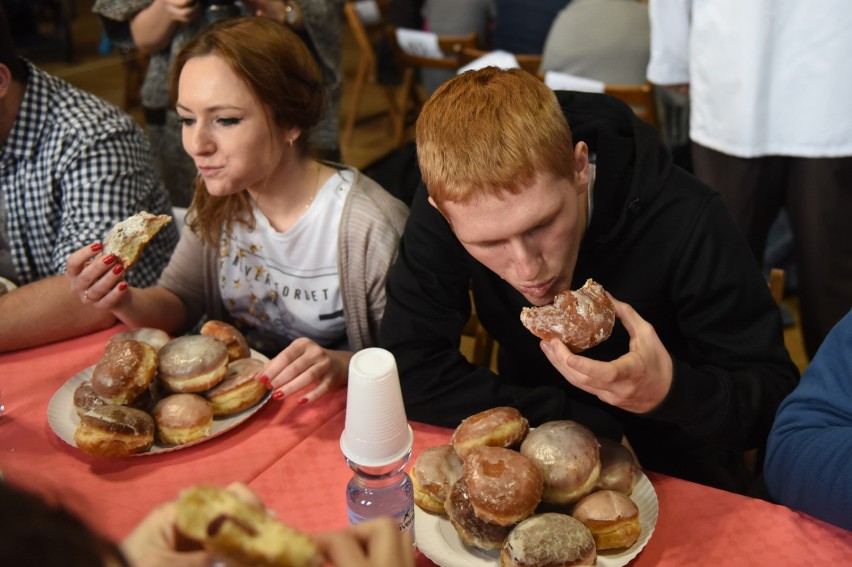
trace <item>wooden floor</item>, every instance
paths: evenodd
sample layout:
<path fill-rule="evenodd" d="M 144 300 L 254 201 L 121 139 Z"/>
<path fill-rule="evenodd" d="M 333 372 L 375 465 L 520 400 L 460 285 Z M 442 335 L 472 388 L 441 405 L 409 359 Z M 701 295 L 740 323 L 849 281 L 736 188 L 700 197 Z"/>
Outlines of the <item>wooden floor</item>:
<path fill-rule="evenodd" d="M 87 0 L 76 0 L 76 15 L 71 24 L 73 43 L 73 60 L 68 64 L 60 51 L 48 48 L 25 54 L 43 68 L 79 87 L 90 91 L 120 106 L 125 107 L 125 71 L 120 55 L 113 53 L 104 56 L 97 51 L 101 36 L 100 23 L 91 12 L 91 2 Z M 359 117 L 351 146 L 343 151 L 343 162 L 361 168 L 392 151 L 394 146 L 390 120 L 385 111 L 384 100 L 377 87 L 368 84 L 358 113 Z M 344 65 L 345 79 L 340 110 L 342 126 L 350 102 L 351 88 L 357 64 L 358 50 L 347 32 L 344 36 Z M 802 371 L 807 364 L 798 323 L 798 303 L 795 297 L 785 298 L 784 302 L 793 314 L 795 325 L 785 330 L 785 342 L 795 363 Z M 141 120 L 139 108 L 127 108 L 136 118 Z M 463 351 L 469 350 L 469 343 L 464 341 L 462 347 Z M 50 34 L 52 29 L 48 26 L 44 28 L 44 34 Z"/>

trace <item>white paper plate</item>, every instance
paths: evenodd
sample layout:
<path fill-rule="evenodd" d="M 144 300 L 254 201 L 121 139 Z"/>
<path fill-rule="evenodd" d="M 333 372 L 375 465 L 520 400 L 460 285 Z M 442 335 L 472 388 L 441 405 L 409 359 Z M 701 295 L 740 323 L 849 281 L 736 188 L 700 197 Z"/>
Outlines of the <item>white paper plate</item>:
<path fill-rule="evenodd" d="M 74 433 L 80 421 L 73 402 L 73 396 L 76 389 L 80 384 L 91 379 L 94 365 L 80 372 L 68 380 L 52 397 L 49 403 L 47 415 L 49 424 L 56 435 L 66 443 L 76 448 Z M 271 394 L 270 390 L 257 404 L 237 414 L 221 418 L 214 418 L 211 434 L 204 438 L 188 443 L 180 445 L 169 445 L 163 444 L 156 440 L 150 449 L 146 452 L 136 454 L 131 456 L 140 457 L 183 449 L 208 441 L 232 429 L 248 419 L 269 401 Z M 252 350 L 252 357 L 267 363 L 268 358 L 259 352 Z"/>
<path fill-rule="evenodd" d="M 417 547 L 432 561 L 442 567 L 494 567 L 500 565 L 499 550 L 485 551 L 468 546 L 462 542 L 455 529 L 446 517 L 426 512 L 415 505 L 415 534 Z M 642 550 L 650 539 L 656 525 L 658 514 L 658 501 L 654 488 L 646 476 L 640 470 L 630 498 L 637 504 L 642 532 L 632 547 L 622 550 L 609 550 L 598 552 L 597 567 L 617 567 L 624 566 Z"/>
<path fill-rule="evenodd" d="M 0 283 L 4 284 L 7 290 L 7 291 L 11 291 L 17 288 L 17 286 L 11 281 L 5 278 L 1 277 L 0 278 Z"/>

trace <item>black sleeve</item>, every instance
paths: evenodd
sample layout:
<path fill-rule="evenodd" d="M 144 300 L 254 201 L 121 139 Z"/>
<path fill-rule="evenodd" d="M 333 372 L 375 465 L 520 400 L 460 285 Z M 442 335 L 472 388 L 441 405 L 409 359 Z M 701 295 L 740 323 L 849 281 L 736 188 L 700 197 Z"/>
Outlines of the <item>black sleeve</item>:
<path fill-rule="evenodd" d="M 425 189 L 421 186 L 415 196 L 401 243 L 399 255 L 389 274 L 386 306 L 378 343 L 396 356 L 408 419 L 454 428 L 463 418 L 492 407 L 503 406 L 517 407 L 533 425 L 551 420 L 572 418 L 585 423 L 598 434 L 617 439 L 621 437 L 621 427 L 606 412 L 568 400 L 563 389 L 552 386 L 530 387 L 504 379 L 485 368 L 470 364 L 459 350 L 461 332 L 471 312 L 469 290 L 473 260 L 456 239 L 444 218 L 428 203 Z"/>

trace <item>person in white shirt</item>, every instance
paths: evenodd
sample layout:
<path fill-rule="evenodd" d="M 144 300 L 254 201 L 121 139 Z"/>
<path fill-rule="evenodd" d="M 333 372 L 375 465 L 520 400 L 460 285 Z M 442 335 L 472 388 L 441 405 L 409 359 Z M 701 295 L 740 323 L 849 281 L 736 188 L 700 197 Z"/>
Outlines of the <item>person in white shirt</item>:
<path fill-rule="evenodd" d="M 650 0 L 652 48 L 648 80 L 690 94 L 690 130 L 695 174 L 720 193 L 746 236 L 756 258 L 762 260 L 769 228 L 783 206 L 789 213 L 794 240 L 794 255 L 798 272 L 803 337 L 808 355 L 813 355 L 829 331 L 852 306 L 852 241 L 849 224 L 852 207 L 852 57 L 852 4 L 846 0 L 750 0 Z"/>

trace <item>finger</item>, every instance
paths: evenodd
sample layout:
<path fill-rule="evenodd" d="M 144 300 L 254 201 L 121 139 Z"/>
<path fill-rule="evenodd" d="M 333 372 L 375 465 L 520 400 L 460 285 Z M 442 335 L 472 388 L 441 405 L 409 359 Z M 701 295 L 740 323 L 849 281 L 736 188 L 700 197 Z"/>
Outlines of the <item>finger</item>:
<path fill-rule="evenodd" d="M 69 255 L 66 261 L 66 274 L 73 277 L 78 276 L 86 266 L 88 262 L 102 250 L 102 244 L 97 242 L 82 248 Z"/>
<path fill-rule="evenodd" d="M 233 482 L 225 488 L 246 504 L 261 509 L 265 509 L 265 506 L 260 496 L 247 485 L 241 482 Z"/>
<path fill-rule="evenodd" d="M 610 295 L 614 306 L 616 315 L 632 338 L 637 335 L 640 327 L 647 322 L 628 304 L 617 300 Z"/>
<path fill-rule="evenodd" d="M 362 523 L 355 526 L 357 532 L 366 545 L 368 556 L 372 565 L 399 565 L 409 559 L 413 560 L 413 551 L 410 547 L 407 551 L 403 546 L 404 539 L 400 535 L 396 522 L 386 517 Z"/>
<path fill-rule="evenodd" d="M 328 562 L 333 565 L 347 565 L 347 567 L 367 567 L 371 565 L 368 561 L 361 542 L 354 537 L 354 533 L 347 531 L 339 531 L 335 532 L 321 533 L 313 536 L 315 542 L 323 555 Z"/>

